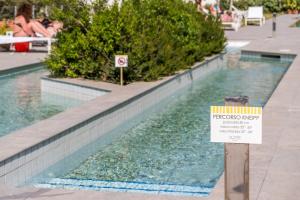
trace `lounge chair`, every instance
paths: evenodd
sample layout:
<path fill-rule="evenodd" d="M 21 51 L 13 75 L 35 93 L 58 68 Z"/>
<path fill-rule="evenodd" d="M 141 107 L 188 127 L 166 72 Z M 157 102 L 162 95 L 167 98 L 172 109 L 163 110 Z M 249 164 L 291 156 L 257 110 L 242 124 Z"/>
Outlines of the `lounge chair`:
<path fill-rule="evenodd" d="M 226 13 L 230 11 L 228 11 L 226 12 L 224 13 L 226 14 L 221 15 L 221 19 L 222 23 L 224 29 L 233 29 L 235 31 L 239 31 L 237 30 L 241 27 L 242 15 L 238 15 L 240 14 L 234 12 L 230 12 L 231 14 L 229 15 Z"/>
<path fill-rule="evenodd" d="M 47 48 L 49 54 L 51 51 L 51 43 L 55 41 L 56 41 L 56 39 L 44 37 L 20 37 L 4 36 L 0 36 L 0 44 L 7 44 L 18 43 L 27 42 L 42 41 L 46 41 L 47 43 Z"/>
<path fill-rule="evenodd" d="M 240 10 L 233 5 L 231 7 L 231 11 L 237 14 L 239 17 L 244 18 L 247 16 L 247 11 Z"/>
<path fill-rule="evenodd" d="M 265 22 L 265 18 L 263 14 L 263 7 L 261 6 L 259 7 L 249 7 L 248 10 L 247 14 L 245 18 L 245 24 L 247 27 L 248 23 L 249 22 L 258 22 L 261 27 Z"/>

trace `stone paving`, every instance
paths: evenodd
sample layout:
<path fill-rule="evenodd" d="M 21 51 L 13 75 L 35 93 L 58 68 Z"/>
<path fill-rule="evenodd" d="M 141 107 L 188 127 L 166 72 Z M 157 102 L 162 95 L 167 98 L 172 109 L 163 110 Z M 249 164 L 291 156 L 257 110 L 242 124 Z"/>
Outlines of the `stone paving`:
<path fill-rule="evenodd" d="M 250 200 L 295 200 L 299 199 L 300 193 L 300 137 L 298 133 L 300 113 L 300 57 L 297 56 L 265 107 L 263 114 L 263 145 L 250 145 Z M 38 199 L 45 200 L 92 199 L 114 200 L 123 199 L 121 200 L 156 199 L 162 200 L 173 199 L 175 200 L 196 199 L 220 200 L 224 199 L 224 187 L 223 176 L 210 196 L 206 198 L 187 197 L 181 196 L 134 193 L 84 191 L 49 189 L 25 188 L 11 188 L 5 185 L 0 186 L 0 200 L 7 200 L 11 199 L 20 200 Z M 295 16 L 291 15 L 278 16 L 278 30 L 275 38 L 271 38 L 271 21 L 268 21 L 263 27 L 253 26 L 244 27 L 237 32 L 225 32 L 229 40 L 247 40 L 252 42 L 247 46 L 243 50 L 261 52 L 270 52 L 278 54 L 292 54 L 297 55 L 300 51 L 300 28 L 290 28 L 289 26 L 296 21 Z M 144 85 L 141 87 L 137 84 L 132 86 L 132 90 L 149 88 Z M 1 64 L 2 58 L 0 57 Z"/>
<path fill-rule="evenodd" d="M 9 69 L 14 68 L 20 67 L 25 65 L 29 65 L 39 63 L 41 63 L 45 58 L 48 54 L 46 53 L 37 52 L 31 53 L 32 52 L 26 53 L 7 52 L 0 52 L 0 71 Z"/>

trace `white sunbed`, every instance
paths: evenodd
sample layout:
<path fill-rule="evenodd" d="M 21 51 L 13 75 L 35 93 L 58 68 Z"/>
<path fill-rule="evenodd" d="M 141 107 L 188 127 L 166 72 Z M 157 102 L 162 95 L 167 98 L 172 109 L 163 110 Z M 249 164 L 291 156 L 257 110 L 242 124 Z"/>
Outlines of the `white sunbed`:
<path fill-rule="evenodd" d="M 56 39 L 44 37 L 20 37 L 4 36 L 0 36 L 0 44 L 9 44 L 16 43 L 29 42 L 42 41 L 46 41 L 47 43 L 47 48 L 49 54 L 51 51 L 51 43 L 55 41 L 56 41 Z"/>
<path fill-rule="evenodd" d="M 238 31 L 238 30 L 241 26 L 242 16 L 234 12 L 232 12 L 232 21 L 222 21 L 223 28 L 226 29 L 233 29 L 234 31 Z"/>
<path fill-rule="evenodd" d="M 245 18 L 245 24 L 247 27 L 248 22 L 259 22 L 259 25 L 262 26 L 265 22 L 265 18 L 263 14 L 263 7 L 261 6 L 257 7 L 249 7 L 248 10 L 247 14 Z"/>
<path fill-rule="evenodd" d="M 232 12 L 236 13 L 236 14 L 242 18 L 245 18 L 247 15 L 247 11 L 240 10 L 233 5 L 231 7 Z"/>

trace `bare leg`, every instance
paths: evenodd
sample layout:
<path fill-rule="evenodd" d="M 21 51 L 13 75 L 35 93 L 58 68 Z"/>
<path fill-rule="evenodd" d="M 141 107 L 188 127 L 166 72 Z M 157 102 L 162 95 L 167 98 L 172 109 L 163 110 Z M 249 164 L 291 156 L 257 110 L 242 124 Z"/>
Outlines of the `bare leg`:
<path fill-rule="evenodd" d="M 24 37 L 29 36 L 35 36 L 34 32 L 31 27 L 28 26 L 28 24 L 26 24 L 26 32 L 25 29 L 23 29 L 16 25 L 14 25 L 14 36 Z"/>
<path fill-rule="evenodd" d="M 57 33 L 57 31 L 53 28 L 55 27 L 48 27 L 47 30 L 51 36 L 51 37 L 55 37 Z"/>
<path fill-rule="evenodd" d="M 28 24 L 34 32 L 42 34 L 45 37 L 51 37 L 51 35 L 39 22 L 32 20 L 28 23 Z"/>
<path fill-rule="evenodd" d="M 57 32 L 59 32 L 63 27 L 63 23 L 58 21 L 54 21 L 51 23 L 53 27 L 54 27 Z"/>
<path fill-rule="evenodd" d="M 57 34 L 57 33 L 61 31 L 63 27 L 63 23 L 58 21 L 53 21 L 49 26 L 47 29 L 48 32 L 50 33 L 51 37 L 55 37 Z"/>

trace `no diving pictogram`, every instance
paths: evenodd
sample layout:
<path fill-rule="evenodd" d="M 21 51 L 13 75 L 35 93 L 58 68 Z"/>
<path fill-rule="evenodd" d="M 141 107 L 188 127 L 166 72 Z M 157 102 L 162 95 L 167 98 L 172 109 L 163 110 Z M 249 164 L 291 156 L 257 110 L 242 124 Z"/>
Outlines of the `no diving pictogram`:
<path fill-rule="evenodd" d="M 116 55 L 115 58 L 115 67 L 128 67 L 128 56 L 126 55 Z"/>
<path fill-rule="evenodd" d="M 125 58 L 122 57 L 118 59 L 118 64 L 120 65 L 124 65 L 126 62 Z"/>

